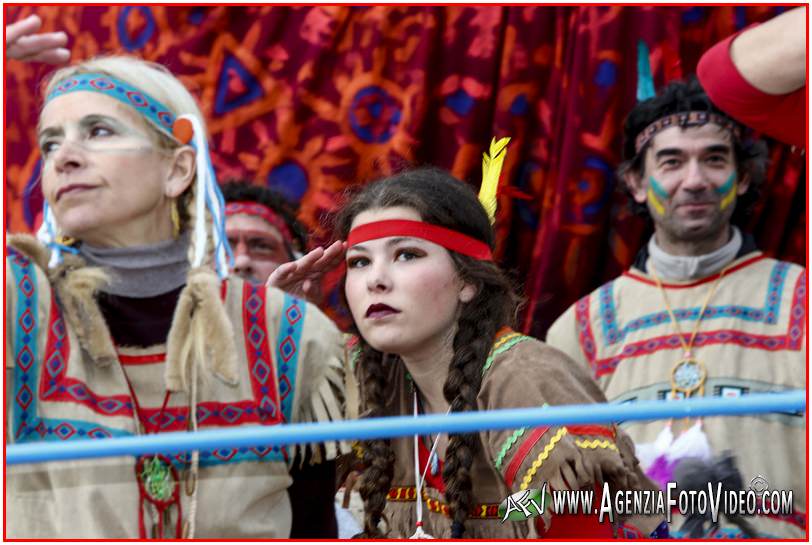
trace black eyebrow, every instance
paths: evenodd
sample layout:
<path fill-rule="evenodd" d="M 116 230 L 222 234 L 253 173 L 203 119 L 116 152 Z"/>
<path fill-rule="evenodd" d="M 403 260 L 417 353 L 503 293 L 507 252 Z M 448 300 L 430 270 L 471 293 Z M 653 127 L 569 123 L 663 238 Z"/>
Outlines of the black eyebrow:
<path fill-rule="evenodd" d="M 682 156 L 685 152 L 680 148 L 665 148 L 655 153 L 655 161 L 666 157 Z M 706 154 L 711 153 L 731 153 L 731 146 L 724 144 L 715 144 L 707 147 L 702 150 L 702 153 Z"/>
<path fill-rule="evenodd" d="M 399 237 L 397 238 L 391 239 L 391 240 L 387 242 L 387 246 L 391 247 L 404 242 L 411 243 L 411 242 L 420 240 L 422 239 L 417 239 L 414 237 Z"/>
<path fill-rule="evenodd" d="M 679 148 L 665 148 L 660 150 L 655 153 L 655 161 L 665 157 L 678 156 L 685 154 L 683 150 Z"/>
<path fill-rule="evenodd" d="M 387 241 L 387 247 L 391 247 L 404 242 L 409 242 L 420 241 L 420 239 L 413 237 L 398 237 Z M 348 247 L 348 251 L 351 250 L 368 251 L 366 247 L 361 244 L 356 244 L 349 248 Z"/>
<path fill-rule="evenodd" d="M 703 151 L 706 153 L 727 153 L 731 152 L 731 146 L 724 144 L 718 144 L 709 146 Z"/>

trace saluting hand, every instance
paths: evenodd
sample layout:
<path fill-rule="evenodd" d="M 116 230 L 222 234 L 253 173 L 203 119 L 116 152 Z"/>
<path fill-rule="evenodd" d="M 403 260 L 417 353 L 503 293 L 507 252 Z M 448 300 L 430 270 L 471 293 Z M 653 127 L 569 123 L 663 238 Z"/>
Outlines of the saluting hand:
<path fill-rule="evenodd" d="M 27 62 L 42 62 L 52 64 L 64 64 L 70 59 L 70 51 L 64 47 L 68 41 L 68 35 L 64 32 L 55 32 L 36 34 L 43 24 L 39 16 L 32 15 L 22 20 L 6 26 L 6 57 Z"/>
<path fill-rule="evenodd" d="M 295 295 L 303 297 L 309 301 L 315 302 L 318 297 L 320 285 L 324 274 L 340 265 L 344 258 L 346 250 L 346 243 L 342 241 L 337 241 L 326 248 L 318 247 L 297 260 L 283 264 L 273 271 L 267 280 L 266 285 L 274 287 Z"/>

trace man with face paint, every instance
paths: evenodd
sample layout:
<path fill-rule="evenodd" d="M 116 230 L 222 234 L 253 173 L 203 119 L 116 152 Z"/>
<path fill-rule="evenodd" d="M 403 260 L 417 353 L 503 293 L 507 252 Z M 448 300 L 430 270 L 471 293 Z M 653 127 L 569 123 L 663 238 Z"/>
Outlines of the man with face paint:
<path fill-rule="evenodd" d="M 612 403 L 708 396 L 739 397 L 750 394 L 806 388 L 806 274 L 803 267 L 769 258 L 758 250 L 752 237 L 732 224 L 763 177 L 766 152 L 763 143 L 747 140 L 743 127 L 715 107 L 695 80 L 670 84 L 660 95 L 639 103 L 627 117 L 624 129 L 624 161 L 617 172 L 637 207 L 649 213 L 655 230 L 629 270 L 576 302 L 551 326 L 546 341 L 588 368 Z M 804 414 L 781 414 L 624 423 L 624 427 L 637 445 L 637 456 L 649 475 L 663 486 L 685 472 L 681 460 L 699 457 L 711 481 L 714 473 L 713 456 L 732 450 L 745 489 L 758 475 L 767 481 L 771 490 L 793 490 L 794 515 L 783 517 L 759 515 L 736 527 L 728 522 L 706 533 L 700 516 L 673 521 L 671 534 L 691 533 L 696 537 L 770 536 L 797 537 L 805 536 L 806 446 Z"/>
<path fill-rule="evenodd" d="M 223 185 L 222 190 L 226 205 L 226 234 L 234 254 L 234 273 L 255 283 L 265 283 L 269 275 L 282 264 L 300 258 L 306 246 L 307 235 L 303 226 L 297 221 L 295 208 L 279 194 L 265 187 L 254 184 L 247 180 L 234 180 Z"/>

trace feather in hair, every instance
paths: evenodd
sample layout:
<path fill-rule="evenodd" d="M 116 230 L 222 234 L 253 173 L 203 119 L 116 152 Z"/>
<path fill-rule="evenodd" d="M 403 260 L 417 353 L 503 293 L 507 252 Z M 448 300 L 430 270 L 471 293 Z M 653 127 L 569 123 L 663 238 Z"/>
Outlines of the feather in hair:
<path fill-rule="evenodd" d="M 637 91 L 636 96 L 638 103 L 656 96 L 650 59 L 650 53 L 648 47 L 644 40 L 639 40 L 637 48 Z"/>
<path fill-rule="evenodd" d="M 495 216 L 497 204 L 496 196 L 501 172 L 506 154 L 507 145 L 510 141 L 510 137 L 505 137 L 497 141 L 494 137 L 491 142 L 489 152 L 483 153 L 483 173 L 482 182 L 478 198 L 488 214 L 491 224 L 495 223 Z"/>

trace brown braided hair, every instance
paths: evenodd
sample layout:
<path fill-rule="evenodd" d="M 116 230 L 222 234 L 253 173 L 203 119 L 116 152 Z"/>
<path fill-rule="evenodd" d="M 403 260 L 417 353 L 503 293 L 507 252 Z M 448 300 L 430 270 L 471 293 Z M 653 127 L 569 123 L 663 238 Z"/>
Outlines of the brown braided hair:
<path fill-rule="evenodd" d="M 478 260 L 449 251 L 461 280 L 478 288 L 472 301 L 461 305 L 457 331 L 453 341 L 453 354 L 443 392 L 454 413 L 475 410 L 482 377 L 482 370 L 497 331 L 503 326 L 514 324 L 519 301 L 511 282 L 495 263 Z M 336 220 L 336 235 L 345 240 L 354 218 L 365 210 L 398 206 L 410 207 L 419 213 L 423 221 L 458 231 L 482 241 L 494 249 L 494 234 L 486 213 L 471 188 L 445 171 L 433 168 L 421 168 L 403 172 L 365 186 L 342 210 Z M 452 538 L 462 538 L 464 525 L 473 504 L 471 467 L 479 448 L 478 433 L 450 435 L 443 473 L 447 500 L 452 518 Z M 365 526 L 361 538 L 384 537 L 378 528 L 385 506 L 393 472 L 394 456 L 388 440 L 379 439 L 365 442 L 365 470 L 360 491 L 365 503 Z M 381 353 L 376 351 L 359 335 L 362 352 L 358 364 L 364 371 L 364 390 L 367 416 L 382 416 L 385 401 L 391 393 L 386 371 L 394 362 L 383 362 Z"/>

